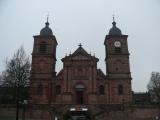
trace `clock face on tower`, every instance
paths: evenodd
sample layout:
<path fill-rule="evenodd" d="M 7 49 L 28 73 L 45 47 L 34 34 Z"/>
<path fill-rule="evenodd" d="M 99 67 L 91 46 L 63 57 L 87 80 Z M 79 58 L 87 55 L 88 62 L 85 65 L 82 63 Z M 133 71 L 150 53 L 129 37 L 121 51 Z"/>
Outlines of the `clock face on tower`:
<path fill-rule="evenodd" d="M 119 41 L 115 41 L 114 44 L 115 47 L 121 47 L 121 42 Z"/>

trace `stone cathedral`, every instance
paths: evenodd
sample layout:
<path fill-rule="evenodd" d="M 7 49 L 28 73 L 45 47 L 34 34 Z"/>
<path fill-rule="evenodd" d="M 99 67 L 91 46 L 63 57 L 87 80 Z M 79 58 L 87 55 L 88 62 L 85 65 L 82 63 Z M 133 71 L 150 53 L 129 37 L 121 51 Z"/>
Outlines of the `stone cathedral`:
<path fill-rule="evenodd" d="M 78 47 L 73 53 L 68 55 L 61 59 L 63 63 L 63 67 L 58 73 L 55 68 L 57 59 L 56 58 L 56 48 L 58 44 L 58 41 L 52 31 L 47 20 L 44 28 L 42 28 L 39 35 L 34 36 L 34 42 L 32 56 L 32 61 L 30 83 L 30 102 L 31 114 L 35 114 L 33 116 L 48 120 L 53 119 L 66 120 L 70 119 L 74 120 L 97 119 L 105 119 L 109 112 L 107 111 L 114 109 L 123 109 L 123 104 L 129 104 L 132 102 L 131 75 L 130 69 L 128 45 L 127 41 L 128 35 L 123 35 L 121 31 L 116 25 L 116 23 L 113 19 L 112 27 L 107 34 L 104 39 L 106 70 L 105 74 L 101 69 L 97 69 L 97 63 L 99 60 L 97 57 L 93 56 L 86 51 L 81 44 Z M 103 43 L 103 39 L 101 42 Z"/>

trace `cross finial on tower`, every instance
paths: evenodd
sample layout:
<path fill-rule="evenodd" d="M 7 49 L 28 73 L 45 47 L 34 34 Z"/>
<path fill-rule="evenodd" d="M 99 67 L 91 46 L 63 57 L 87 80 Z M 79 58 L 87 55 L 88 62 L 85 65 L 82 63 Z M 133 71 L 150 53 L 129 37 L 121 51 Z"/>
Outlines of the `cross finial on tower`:
<path fill-rule="evenodd" d="M 48 22 L 49 17 L 49 13 L 48 11 L 47 18 L 47 24 Z"/>
<path fill-rule="evenodd" d="M 114 13 L 113 16 L 113 23 L 112 21 L 113 26 L 116 26 L 115 17 Z"/>
<path fill-rule="evenodd" d="M 81 42 L 78 46 L 81 47 L 82 47 L 82 46 Z"/>
<path fill-rule="evenodd" d="M 113 22 L 115 22 L 115 15 L 113 13 Z"/>

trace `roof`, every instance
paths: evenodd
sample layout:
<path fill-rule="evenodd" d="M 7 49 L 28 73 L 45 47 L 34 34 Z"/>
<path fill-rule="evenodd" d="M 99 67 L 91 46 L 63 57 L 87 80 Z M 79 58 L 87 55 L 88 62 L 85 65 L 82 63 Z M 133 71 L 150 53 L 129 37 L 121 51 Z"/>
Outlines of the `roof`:
<path fill-rule="evenodd" d="M 117 27 L 116 26 L 116 22 L 114 21 L 113 20 L 112 25 L 113 25 L 111 29 L 109 31 L 109 35 L 122 35 L 121 30 Z"/>
<path fill-rule="evenodd" d="M 44 36 L 53 35 L 53 33 L 51 29 L 50 27 L 49 29 L 49 22 L 48 21 L 44 24 L 46 24 L 44 28 L 42 28 L 40 32 L 40 36 Z"/>
<path fill-rule="evenodd" d="M 97 69 L 97 76 L 104 78 L 106 77 L 102 70 L 101 69 Z"/>

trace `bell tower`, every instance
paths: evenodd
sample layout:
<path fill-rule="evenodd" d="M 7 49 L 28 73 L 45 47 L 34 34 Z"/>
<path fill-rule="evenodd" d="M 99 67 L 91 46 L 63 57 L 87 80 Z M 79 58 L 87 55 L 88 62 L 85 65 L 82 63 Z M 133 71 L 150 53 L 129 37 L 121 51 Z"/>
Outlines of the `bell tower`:
<path fill-rule="evenodd" d="M 116 23 L 113 17 L 112 27 L 110 30 L 108 36 L 107 34 L 104 42 L 106 55 L 105 62 L 106 60 L 106 69 L 107 79 L 109 83 L 109 102 L 112 103 L 124 103 L 122 102 L 128 103 L 132 101 L 132 97 L 131 82 L 131 76 L 130 69 L 129 56 L 128 45 L 127 41 L 128 35 L 123 35 L 118 27 L 116 27 Z"/>
<path fill-rule="evenodd" d="M 30 83 L 31 81 L 30 86 L 31 84 L 30 93 L 32 102 L 38 104 L 44 104 L 49 103 L 54 100 L 52 100 L 54 94 L 53 92 L 54 86 L 53 84 L 55 80 L 56 76 L 55 68 L 56 62 L 56 50 L 57 42 L 56 38 L 53 34 L 51 29 L 49 28 L 49 24 L 48 19 L 47 17 L 47 22 L 45 23 L 45 27 L 40 31 L 40 35 L 34 36 L 34 42 L 32 56 L 31 74 Z"/>

